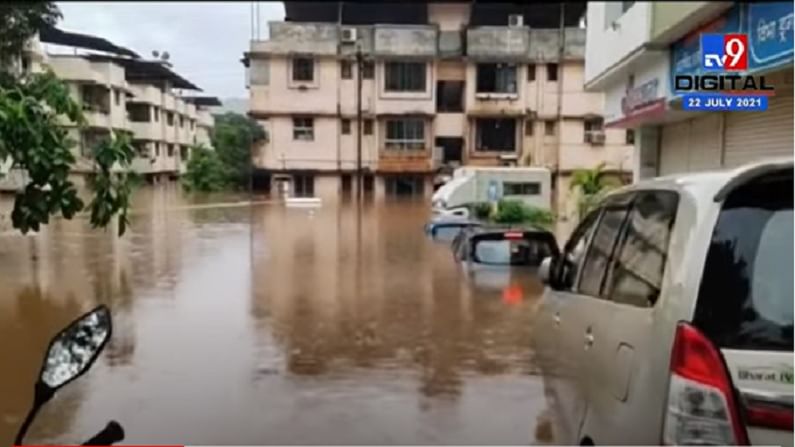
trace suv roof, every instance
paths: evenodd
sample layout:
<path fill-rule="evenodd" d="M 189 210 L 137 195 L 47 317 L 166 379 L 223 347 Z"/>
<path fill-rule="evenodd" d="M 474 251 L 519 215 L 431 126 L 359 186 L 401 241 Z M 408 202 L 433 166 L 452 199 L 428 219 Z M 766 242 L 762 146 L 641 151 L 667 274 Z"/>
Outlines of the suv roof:
<path fill-rule="evenodd" d="M 785 158 L 770 158 L 753 163 L 747 164 L 735 169 L 716 170 L 693 173 L 669 175 L 643 181 L 623 187 L 611 192 L 610 196 L 626 192 L 639 190 L 658 189 L 673 190 L 688 194 L 699 200 L 721 201 L 730 191 L 752 178 L 774 171 L 793 166 L 793 157 Z"/>

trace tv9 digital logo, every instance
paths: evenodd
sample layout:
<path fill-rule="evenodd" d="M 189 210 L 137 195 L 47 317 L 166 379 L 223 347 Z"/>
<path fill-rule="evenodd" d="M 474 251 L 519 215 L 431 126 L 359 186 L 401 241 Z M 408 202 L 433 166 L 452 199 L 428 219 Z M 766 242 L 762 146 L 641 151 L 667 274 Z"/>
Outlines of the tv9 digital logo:
<path fill-rule="evenodd" d="M 748 38 L 747 34 L 741 33 L 734 33 L 730 34 L 702 34 L 701 39 L 701 53 L 702 57 L 701 64 L 704 71 L 745 71 L 748 67 Z"/>

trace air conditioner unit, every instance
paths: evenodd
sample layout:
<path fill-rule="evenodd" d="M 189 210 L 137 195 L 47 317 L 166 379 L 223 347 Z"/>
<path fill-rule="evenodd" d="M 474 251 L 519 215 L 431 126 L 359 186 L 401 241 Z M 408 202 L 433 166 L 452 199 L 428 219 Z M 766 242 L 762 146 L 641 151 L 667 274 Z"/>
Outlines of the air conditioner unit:
<path fill-rule="evenodd" d="M 590 140 L 591 144 L 596 145 L 604 145 L 605 141 L 605 136 L 604 132 L 600 131 L 595 131 L 590 134 Z"/>
<path fill-rule="evenodd" d="M 341 31 L 341 39 L 340 39 L 342 43 L 356 43 L 357 37 L 357 28 L 343 28 Z"/>
<path fill-rule="evenodd" d="M 519 14 L 513 14 L 508 16 L 508 25 L 511 27 L 522 27 L 524 24 L 523 15 Z"/>

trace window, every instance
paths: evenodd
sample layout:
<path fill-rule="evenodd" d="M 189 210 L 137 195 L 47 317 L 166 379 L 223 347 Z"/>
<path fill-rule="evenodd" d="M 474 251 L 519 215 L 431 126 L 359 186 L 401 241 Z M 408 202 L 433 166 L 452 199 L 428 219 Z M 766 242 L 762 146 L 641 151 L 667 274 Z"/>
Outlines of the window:
<path fill-rule="evenodd" d="M 375 69 L 373 61 L 364 61 L 362 64 L 362 78 L 365 79 L 374 79 L 374 73 Z"/>
<path fill-rule="evenodd" d="M 114 90 L 114 99 L 115 105 L 120 106 L 121 104 L 121 91 L 119 90 Z"/>
<path fill-rule="evenodd" d="M 180 128 L 184 128 L 185 126 L 185 119 L 184 115 L 180 115 L 179 118 L 179 124 Z"/>
<path fill-rule="evenodd" d="M 464 81 L 439 81 L 437 84 L 437 112 L 463 112 Z"/>
<path fill-rule="evenodd" d="M 167 153 L 168 157 L 173 157 L 175 152 L 175 149 L 173 144 L 168 144 L 167 149 Z"/>
<path fill-rule="evenodd" d="M 341 74 L 341 78 L 344 79 L 352 79 L 352 62 L 350 61 L 344 60 L 340 62 Z"/>
<path fill-rule="evenodd" d="M 189 119 L 190 125 L 190 129 L 193 130 L 194 130 L 195 126 L 195 120 L 193 119 Z"/>
<path fill-rule="evenodd" d="M 307 174 L 300 175 L 293 175 L 293 185 L 294 189 L 293 194 L 296 197 L 314 197 L 314 176 Z"/>
<path fill-rule="evenodd" d="M 145 104 L 127 102 L 126 105 L 126 109 L 128 113 L 128 119 L 132 122 L 150 122 L 150 107 Z"/>
<path fill-rule="evenodd" d="M 351 133 L 351 121 L 348 119 L 342 119 L 341 124 L 341 133 L 346 135 Z"/>
<path fill-rule="evenodd" d="M 392 150 L 425 150 L 424 120 L 417 118 L 402 119 L 386 120 L 386 126 L 385 149 Z"/>
<path fill-rule="evenodd" d="M 160 156 L 160 143 L 155 142 L 155 156 L 158 157 Z"/>
<path fill-rule="evenodd" d="M 187 146 L 183 145 L 181 146 L 180 147 L 180 158 L 183 160 L 187 160 L 189 157 L 189 151 Z"/>
<path fill-rule="evenodd" d="M 579 293 L 596 297 L 601 297 L 602 285 L 609 262 L 613 254 L 613 250 L 621 227 L 627 212 L 628 204 L 621 205 L 610 205 L 603 211 L 602 216 L 593 237 L 593 241 L 588 250 L 582 269 L 582 276 L 579 283 Z"/>
<path fill-rule="evenodd" d="M 577 276 L 581 269 L 585 256 L 589 241 L 596 227 L 600 211 L 596 210 L 586 216 L 573 232 L 565 246 L 560 261 L 556 262 L 554 274 L 552 275 L 555 279 L 555 288 L 562 290 L 573 291 Z"/>
<path fill-rule="evenodd" d="M 516 65 L 512 64 L 505 64 L 487 63 L 487 64 L 477 64 L 477 93 L 517 93 L 516 76 Z"/>
<path fill-rule="evenodd" d="M 747 350 L 793 352 L 793 174 L 791 168 L 780 172 L 772 172 L 733 191 L 725 200 L 717 220 L 707 254 L 693 322 L 720 348 Z"/>
<path fill-rule="evenodd" d="M 545 135 L 548 136 L 553 136 L 556 134 L 556 130 L 555 121 L 549 120 L 545 121 L 544 120 Z"/>
<path fill-rule="evenodd" d="M 373 123 L 372 119 L 365 119 L 363 123 L 363 134 L 366 135 L 372 135 L 373 133 Z"/>
<path fill-rule="evenodd" d="M 605 288 L 606 296 L 618 303 L 642 307 L 650 307 L 654 305 L 660 293 L 671 232 L 675 219 L 679 196 L 671 191 L 640 192 L 633 202 L 626 227 L 619 240 L 613 265 L 609 272 Z"/>
<path fill-rule="evenodd" d="M 515 142 L 516 138 L 516 119 L 478 119 L 476 122 L 476 150 L 490 152 L 514 152 L 516 148 Z"/>
<path fill-rule="evenodd" d="M 558 64 L 547 64 L 546 66 L 547 76 L 547 80 L 549 81 L 553 81 L 553 82 L 558 80 Z"/>
<path fill-rule="evenodd" d="M 154 106 L 153 105 L 154 117 L 154 121 L 157 122 L 159 121 L 160 112 L 158 107 Z"/>
<path fill-rule="evenodd" d="M 171 111 L 167 112 L 167 125 L 169 126 L 173 126 L 174 124 L 174 116 L 173 112 L 169 112 Z"/>
<path fill-rule="evenodd" d="M 628 129 L 626 130 L 625 139 L 625 143 L 628 145 L 634 145 L 635 141 L 635 134 L 633 129 Z"/>
<path fill-rule="evenodd" d="M 388 62 L 385 66 L 385 91 L 399 91 L 424 92 L 426 87 L 426 64 L 419 62 Z"/>
<path fill-rule="evenodd" d="M 603 118 L 599 117 L 597 118 L 589 118 L 584 121 L 584 142 L 592 143 L 594 141 L 592 137 L 593 133 L 599 133 L 603 132 L 604 128 L 604 122 Z"/>
<path fill-rule="evenodd" d="M 299 140 L 310 141 L 314 140 L 313 118 L 293 118 L 293 140 Z"/>
<path fill-rule="evenodd" d="M 516 195 L 539 195 L 541 191 L 541 187 L 540 183 L 536 182 L 503 182 L 503 195 L 507 196 Z"/>
<path fill-rule="evenodd" d="M 527 67 L 527 81 L 531 82 L 536 80 L 536 65 L 534 64 L 529 64 Z"/>
<path fill-rule="evenodd" d="M 300 57 L 292 59 L 292 80 L 302 82 L 312 82 L 314 79 L 314 65 L 313 60 L 309 58 Z"/>
<path fill-rule="evenodd" d="M 635 2 L 633 1 L 622 1 L 621 4 L 622 14 L 626 12 L 628 10 L 633 6 Z"/>
<path fill-rule="evenodd" d="M 529 120 L 525 122 L 525 135 L 528 136 L 533 136 L 534 134 L 534 122 Z"/>

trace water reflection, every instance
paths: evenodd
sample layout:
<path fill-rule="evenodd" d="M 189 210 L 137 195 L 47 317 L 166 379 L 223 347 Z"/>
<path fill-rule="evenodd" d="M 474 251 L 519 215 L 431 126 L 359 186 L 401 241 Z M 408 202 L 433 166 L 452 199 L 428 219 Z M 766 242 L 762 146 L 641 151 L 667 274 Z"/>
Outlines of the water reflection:
<path fill-rule="evenodd" d="M 543 410 L 543 390 L 533 368 L 529 338 L 539 286 L 525 275 L 508 275 L 508 280 L 522 291 L 506 300 L 502 289 L 481 288 L 454 263 L 448 246 L 427 241 L 421 228 L 428 214 L 425 203 L 400 202 L 357 209 L 348 202 L 310 212 L 274 205 L 240 206 L 241 196 L 184 197 L 177 188 L 146 188 L 136 193 L 129 234 L 119 240 L 112 232 L 91 231 L 86 221 L 56 221 L 38 236 L 2 235 L 0 242 L 0 360 L 17 365 L 4 370 L 0 388 L 0 442 L 7 442 L 30 401 L 31 387 L 49 337 L 79 314 L 98 304 L 107 304 L 113 311 L 114 335 L 92 371 L 66 387 L 43 411 L 28 440 L 33 443 L 79 443 L 114 418 L 124 424 L 130 444 L 161 444 L 522 443 L 533 442 L 537 416 Z"/>

